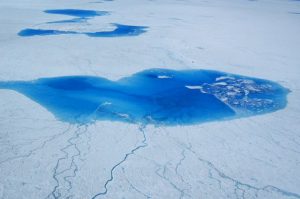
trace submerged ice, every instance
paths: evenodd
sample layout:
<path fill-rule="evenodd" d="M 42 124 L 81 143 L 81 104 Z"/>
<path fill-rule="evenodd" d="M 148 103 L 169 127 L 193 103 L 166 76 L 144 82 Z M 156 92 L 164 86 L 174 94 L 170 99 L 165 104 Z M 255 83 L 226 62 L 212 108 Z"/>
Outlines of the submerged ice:
<path fill-rule="evenodd" d="M 280 85 L 272 81 L 207 70 L 188 70 L 178 71 L 163 69 L 149 69 L 115 81 L 100 77 L 84 76 L 72 76 L 48 78 L 43 78 L 31 81 L 18 81 L 0 82 L 0 89 L 10 89 L 19 92 L 43 106 L 60 120 L 65 122 L 74 123 L 89 123 L 99 120 L 106 120 L 130 122 L 135 123 L 165 125 L 182 125 L 200 123 L 208 121 L 230 119 L 249 116 L 271 112 L 284 108 L 287 102 L 286 97 L 289 91 Z"/>

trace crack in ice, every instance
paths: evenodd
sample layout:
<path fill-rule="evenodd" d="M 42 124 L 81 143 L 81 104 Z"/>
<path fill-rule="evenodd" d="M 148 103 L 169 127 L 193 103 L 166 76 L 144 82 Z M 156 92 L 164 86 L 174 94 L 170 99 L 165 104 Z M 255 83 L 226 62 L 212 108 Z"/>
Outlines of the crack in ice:
<path fill-rule="evenodd" d="M 92 199 L 96 199 L 98 196 L 102 196 L 107 194 L 108 192 L 108 187 L 106 186 L 110 185 L 108 184 L 114 180 L 114 171 L 121 165 L 132 155 L 137 151 L 142 148 L 146 147 L 148 145 L 147 142 L 147 138 L 145 132 L 144 126 L 140 126 L 142 127 L 139 127 L 139 131 L 142 133 L 143 137 L 142 143 L 133 149 L 128 153 L 125 154 L 124 158 L 112 167 L 110 171 L 110 178 L 105 182 L 104 187 L 104 191 L 96 194 L 92 197 Z"/>

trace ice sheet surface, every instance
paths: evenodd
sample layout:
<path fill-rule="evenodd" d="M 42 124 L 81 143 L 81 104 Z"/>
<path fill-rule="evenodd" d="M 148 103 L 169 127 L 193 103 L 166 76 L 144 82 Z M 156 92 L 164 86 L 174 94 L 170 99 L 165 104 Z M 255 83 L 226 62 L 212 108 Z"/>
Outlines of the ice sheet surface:
<path fill-rule="evenodd" d="M 300 199 L 300 58 L 300 1 L 282 0 L 259 0 L 255 1 L 241 0 L 113 0 L 0 0 L 0 79 L 1 84 L 0 95 L 0 199 L 102 199 L 142 198 L 165 199 L 172 198 L 235 199 Z M 24 29 L 24 36 L 17 35 Z M 53 14 L 44 11 L 55 10 Z"/>

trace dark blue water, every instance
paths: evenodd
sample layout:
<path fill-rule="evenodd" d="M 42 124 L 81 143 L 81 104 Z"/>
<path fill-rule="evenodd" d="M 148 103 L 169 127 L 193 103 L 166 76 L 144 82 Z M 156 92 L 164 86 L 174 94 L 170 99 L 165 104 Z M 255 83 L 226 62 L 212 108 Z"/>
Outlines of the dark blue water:
<path fill-rule="evenodd" d="M 106 11 L 101 11 L 87 10 L 69 9 L 56 9 L 54 10 L 46 10 L 43 12 L 50 14 L 57 14 L 71 16 L 81 18 L 89 18 L 93 17 L 100 16 L 108 15 L 110 13 Z"/>
<path fill-rule="evenodd" d="M 137 36 L 141 34 L 146 32 L 147 27 L 143 26 L 135 26 L 119 24 L 112 24 L 116 27 L 114 30 L 110 31 L 90 32 L 86 32 L 66 31 L 55 30 L 35 29 L 25 29 L 19 32 L 18 35 L 23 37 L 40 36 L 58 35 L 73 34 L 81 34 L 86 35 L 90 37 L 112 37 L 133 36 Z"/>
<path fill-rule="evenodd" d="M 56 116 L 61 121 L 72 123 L 89 123 L 100 120 L 122 121 L 135 123 L 165 125 L 182 125 L 195 124 L 210 121 L 231 119 L 267 113 L 281 109 L 285 107 L 287 102 L 286 98 L 289 91 L 277 83 L 265 80 L 214 71 L 202 70 L 190 70 L 178 71 L 162 69 L 149 69 L 116 81 L 112 81 L 102 77 L 82 76 L 73 76 L 49 78 L 43 78 L 31 81 L 20 81 L 0 82 L 0 88 L 14 90 L 24 95 L 38 103 Z"/>
<path fill-rule="evenodd" d="M 19 36 L 26 37 L 39 36 L 60 35 L 77 34 L 86 35 L 90 37 L 114 37 L 133 36 L 137 36 L 143 33 L 145 33 L 148 27 L 144 26 L 137 26 L 127 25 L 114 23 L 111 25 L 115 26 L 115 29 L 111 31 L 107 31 L 91 32 L 68 31 L 52 29 L 35 29 L 29 28 L 21 30 L 18 34 Z M 85 10 L 71 9 L 56 9 L 54 10 L 46 10 L 43 12 L 50 14 L 55 14 L 71 16 L 76 17 L 76 18 L 64 20 L 54 21 L 47 22 L 47 24 L 63 23 L 74 23 L 87 22 L 91 18 L 98 16 L 110 15 L 110 12 L 104 11 Z"/>

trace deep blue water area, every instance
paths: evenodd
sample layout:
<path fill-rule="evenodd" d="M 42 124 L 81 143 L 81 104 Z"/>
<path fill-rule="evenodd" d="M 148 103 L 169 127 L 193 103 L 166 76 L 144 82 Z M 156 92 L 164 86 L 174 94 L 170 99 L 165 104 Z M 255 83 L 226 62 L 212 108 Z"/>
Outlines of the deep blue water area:
<path fill-rule="evenodd" d="M 55 9 L 53 10 L 46 10 L 43 12 L 50 14 L 57 14 L 71 16 L 81 18 L 89 18 L 93 17 L 100 16 L 108 15 L 110 13 L 106 11 L 100 11 L 88 10 L 70 9 Z"/>
<path fill-rule="evenodd" d="M 146 32 L 147 27 L 145 26 L 135 26 L 120 24 L 113 24 L 115 27 L 115 29 L 111 31 L 90 32 L 86 32 L 66 31 L 54 30 L 48 29 L 50 30 L 42 29 L 25 29 L 19 32 L 18 35 L 23 37 L 40 36 L 56 35 L 73 34 L 79 34 L 86 35 L 90 37 L 114 37 L 133 36 L 137 36 L 141 34 Z"/>
<path fill-rule="evenodd" d="M 86 76 L 71 76 L 47 78 L 43 78 L 31 81 L 16 81 L 0 82 L 0 89 L 10 89 L 18 92 L 26 96 L 39 104 L 55 115 L 55 117 L 64 122 L 85 124 L 100 120 L 120 121 L 143 124 L 170 125 L 187 125 L 200 123 L 210 121 L 225 120 L 272 112 L 283 108 L 286 106 L 289 90 L 274 82 L 266 80 L 225 73 L 216 71 L 204 70 L 187 70 L 179 71 L 163 69 L 149 69 L 115 81 L 110 80 L 102 77 Z"/>
<path fill-rule="evenodd" d="M 37 29 L 25 29 L 21 31 L 18 34 L 18 35 L 23 37 L 38 36 L 44 36 L 53 35 L 70 34 L 78 34 L 77 32 L 71 31 L 65 31 L 53 30 Z"/>

